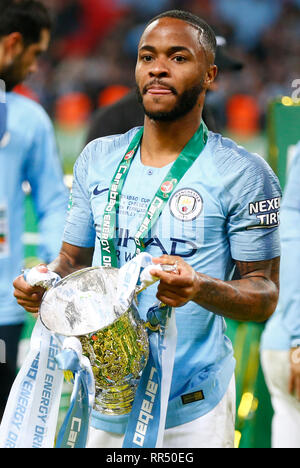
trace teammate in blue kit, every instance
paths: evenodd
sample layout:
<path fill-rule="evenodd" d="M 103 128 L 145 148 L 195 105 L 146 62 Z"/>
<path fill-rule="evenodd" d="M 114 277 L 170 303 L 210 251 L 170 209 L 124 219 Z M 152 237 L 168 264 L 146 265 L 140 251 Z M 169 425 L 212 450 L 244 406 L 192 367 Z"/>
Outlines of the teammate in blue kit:
<path fill-rule="evenodd" d="M 217 69 L 214 63 L 216 44 L 214 33 L 204 21 L 189 13 L 175 10 L 156 17 L 147 26 L 140 41 L 136 69 L 137 88 L 145 114 L 144 127 L 133 129 L 123 135 L 102 138 L 91 142 L 84 150 L 74 166 L 73 203 L 65 228 L 63 245 L 59 257 L 48 267 L 62 276 L 87 266 L 104 264 L 120 266 L 132 258 L 142 245 L 155 259 L 155 263 L 177 264 L 178 274 L 153 269 L 153 273 L 160 278 L 160 282 L 141 293 L 139 300 L 139 312 L 143 319 L 157 297 L 164 303 L 176 308 L 178 335 L 177 348 L 164 437 L 164 447 L 234 447 L 235 402 L 234 362 L 232 346 L 225 334 L 226 329 L 224 317 L 245 321 L 265 321 L 273 312 L 277 304 L 279 256 L 278 210 L 281 193 L 277 178 L 261 157 L 249 153 L 230 140 L 208 131 L 202 121 L 202 112 L 206 91 L 216 77 Z M 107 416 L 94 411 L 90 431 L 89 447 L 121 447 L 128 416 Z M 43 290 L 30 287 L 21 275 L 14 282 L 17 301 L 31 313 L 38 310 Z M 241 277 L 237 280 L 231 280 L 235 267 Z M 112 244 L 108 227 L 114 231 L 114 250 Z M 117 207 L 117 217 L 108 216 Z M 127 173 L 124 168 L 124 161 L 129 161 Z"/>
<path fill-rule="evenodd" d="M 4 42 L 3 24 L 4 10 L 7 6 L 9 2 L 2 0 L 0 3 L 0 13 L 1 11 L 0 20 L 0 73 L 6 66 L 10 59 L 11 56 L 7 57 L 7 53 L 5 49 Z M 0 84 L 0 144 L 6 130 L 7 111 L 6 107 L 5 84 L 1 79 Z"/>
<path fill-rule="evenodd" d="M 29 181 L 39 224 L 40 241 L 39 257 L 48 262 L 54 259 L 59 251 L 68 203 L 68 192 L 64 184 L 60 161 L 57 153 L 53 127 L 49 118 L 40 105 L 24 97 L 11 92 L 14 86 L 22 82 L 28 74 L 37 70 L 37 57 L 48 48 L 51 24 L 47 10 L 41 3 L 29 0 L 17 5 L 4 12 L 5 18 L 1 18 L 0 23 L 5 24 L 5 33 L 15 38 L 16 42 L 22 45 L 21 50 L 10 66 L 4 68 L 0 74 L 0 78 L 5 82 L 7 91 L 6 102 L 8 112 L 6 134 L 0 145 L 0 305 L 0 338 L 6 345 L 6 363 L 0 365 L 0 418 L 5 407 L 10 388 L 15 377 L 17 348 L 22 327 L 26 317 L 23 308 L 18 305 L 13 295 L 12 282 L 22 267 L 24 254 L 22 238 L 24 229 L 24 206 L 25 196 L 21 186 L 24 181 Z"/>
<path fill-rule="evenodd" d="M 300 141 L 296 150 L 295 156 L 289 171 L 288 181 L 285 189 L 281 214 L 281 224 L 280 231 L 281 235 L 282 259 L 280 273 L 280 281 L 281 285 L 279 302 L 275 313 L 266 325 L 261 341 L 261 355 L 264 374 L 271 395 L 274 412 L 272 427 L 272 448 L 300 448 L 300 276 L 299 272 L 300 266 L 300 197 L 299 188 L 300 166 Z"/>
<path fill-rule="evenodd" d="M 18 19 L 14 13 L 15 9 L 14 3 L 10 0 L 0 0 L 0 74 L 8 67 L 11 65 L 23 48 L 21 35 L 17 31 L 19 26 Z M 6 98 L 5 94 L 6 88 L 4 80 L 0 80 L 0 144 L 5 134 L 7 117 Z M 7 27 L 9 22 L 14 24 L 14 30 L 12 31 L 7 29 Z"/>

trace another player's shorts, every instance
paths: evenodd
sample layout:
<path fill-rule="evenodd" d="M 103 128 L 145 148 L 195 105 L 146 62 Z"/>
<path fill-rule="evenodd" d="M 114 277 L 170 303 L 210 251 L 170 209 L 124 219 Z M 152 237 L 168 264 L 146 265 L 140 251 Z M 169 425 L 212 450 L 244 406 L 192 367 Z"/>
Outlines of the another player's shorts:
<path fill-rule="evenodd" d="M 288 390 L 290 371 L 289 350 L 264 350 L 261 354 L 261 358 L 264 375 L 271 397 L 274 414 L 272 425 L 272 448 L 300 448 L 300 403 L 295 396 L 291 395 Z"/>

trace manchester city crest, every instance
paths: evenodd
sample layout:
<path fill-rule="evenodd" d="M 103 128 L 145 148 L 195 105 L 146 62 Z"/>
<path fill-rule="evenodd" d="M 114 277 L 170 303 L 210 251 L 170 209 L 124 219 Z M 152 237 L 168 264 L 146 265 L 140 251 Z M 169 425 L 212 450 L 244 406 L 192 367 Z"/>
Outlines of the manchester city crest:
<path fill-rule="evenodd" d="M 203 207 L 203 201 L 201 195 L 195 190 L 186 188 L 175 192 L 171 199 L 170 204 L 170 210 L 173 216 L 178 219 L 182 221 L 192 221 L 201 214 Z"/>

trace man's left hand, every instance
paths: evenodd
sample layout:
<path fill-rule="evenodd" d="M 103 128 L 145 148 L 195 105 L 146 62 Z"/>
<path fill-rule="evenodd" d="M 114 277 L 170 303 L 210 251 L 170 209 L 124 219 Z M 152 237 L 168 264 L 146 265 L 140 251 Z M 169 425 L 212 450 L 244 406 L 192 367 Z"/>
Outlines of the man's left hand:
<path fill-rule="evenodd" d="M 158 287 L 157 298 L 163 303 L 172 307 L 180 307 L 184 305 L 188 302 L 194 299 L 199 290 L 199 279 L 197 274 L 194 269 L 181 258 L 176 256 L 163 255 L 162 257 L 152 259 L 153 263 L 164 265 L 176 265 L 176 271 L 162 271 L 154 267 L 151 271 L 152 275 L 160 279 Z"/>

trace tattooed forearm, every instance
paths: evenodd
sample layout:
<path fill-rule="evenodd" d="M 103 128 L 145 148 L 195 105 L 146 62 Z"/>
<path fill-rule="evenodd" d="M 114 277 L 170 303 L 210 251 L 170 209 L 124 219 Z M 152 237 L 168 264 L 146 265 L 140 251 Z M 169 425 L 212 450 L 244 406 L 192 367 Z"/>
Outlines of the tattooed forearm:
<path fill-rule="evenodd" d="M 246 278 L 255 277 L 266 278 L 266 280 L 270 280 L 274 282 L 279 289 L 279 267 L 280 259 L 276 258 L 268 261 L 252 262 L 240 262 L 236 261 L 237 270 L 241 278 Z"/>
<path fill-rule="evenodd" d="M 198 291 L 194 299 L 195 302 L 217 314 L 237 320 L 248 321 L 265 321 L 274 312 L 278 299 L 279 279 L 279 258 L 263 262 L 236 262 L 237 268 L 241 279 L 233 281 L 225 282 L 197 273 Z"/>

